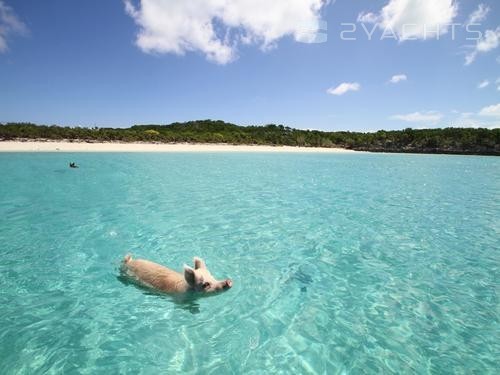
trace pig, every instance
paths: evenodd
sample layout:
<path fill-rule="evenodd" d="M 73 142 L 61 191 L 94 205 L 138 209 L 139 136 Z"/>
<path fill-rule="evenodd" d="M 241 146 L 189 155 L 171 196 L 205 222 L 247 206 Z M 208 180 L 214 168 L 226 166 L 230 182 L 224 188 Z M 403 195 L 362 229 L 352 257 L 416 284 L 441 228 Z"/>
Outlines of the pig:
<path fill-rule="evenodd" d="M 124 274 L 133 278 L 140 284 L 164 293 L 173 294 L 179 294 L 191 292 L 210 293 L 225 291 L 232 287 L 232 280 L 228 279 L 221 281 L 216 280 L 210 273 L 202 259 L 197 257 L 194 258 L 194 269 L 184 264 L 184 274 L 180 273 L 153 262 L 141 259 L 132 259 L 132 256 L 129 254 L 124 257 L 122 264 L 121 269 Z"/>

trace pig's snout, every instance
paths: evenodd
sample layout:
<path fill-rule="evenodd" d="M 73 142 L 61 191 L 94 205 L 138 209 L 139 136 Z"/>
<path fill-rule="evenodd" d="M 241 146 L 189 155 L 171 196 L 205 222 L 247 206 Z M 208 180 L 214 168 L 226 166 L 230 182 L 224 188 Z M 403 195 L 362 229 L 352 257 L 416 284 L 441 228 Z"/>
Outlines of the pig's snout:
<path fill-rule="evenodd" d="M 233 283 L 231 279 L 226 279 L 224 282 L 223 288 L 226 289 L 227 289 L 231 288 Z"/>

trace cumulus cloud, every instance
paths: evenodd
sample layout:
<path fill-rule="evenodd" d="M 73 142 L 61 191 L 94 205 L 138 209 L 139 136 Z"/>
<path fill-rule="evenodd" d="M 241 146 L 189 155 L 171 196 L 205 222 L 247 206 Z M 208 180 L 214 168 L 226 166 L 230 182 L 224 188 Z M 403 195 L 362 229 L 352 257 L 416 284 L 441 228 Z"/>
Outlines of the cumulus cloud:
<path fill-rule="evenodd" d="M 364 12 L 358 15 L 358 22 L 372 23 L 376 24 L 380 29 L 389 30 L 394 33 L 401 41 L 407 40 L 426 39 L 438 38 L 442 35 L 448 32 L 449 25 L 457 15 L 457 5 L 455 0 L 390 0 L 378 13 Z"/>
<path fill-rule="evenodd" d="M 500 127 L 500 102 L 499 104 L 488 106 L 476 112 L 469 112 L 451 111 L 452 115 L 448 119 L 452 127 L 484 128 L 493 129 Z"/>
<path fill-rule="evenodd" d="M 416 112 L 408 114 L 398 115 L 394 115 L 390 117 L 390 119 L 416 123 L 430 123 L 434 124 L 441 120 L 444 116 L 440 113 L 435 111 L 428 111 L 424 112 Z"/>
<path fill-rule="evenodd" d="M 498 128 L 499 124 L 497 120 L 493 117 L 488 118 L 479 116 L 478 113 L 468 112 L 464 112 L 462 113 L 458 113 L 454 118 L 450 118 L 451 127 L 481 128 L 487 128 L 491 129 Z"/>
<path fill-rule="evenodd" d="M 314 42 L 321 27 L 320 11 L 330 1 L 326 0 L 186 0 L 179 1 L 171 0 L 140 0 L 137 6 L 130 0 L 124 0 L 126 12 L 131 16 L 139 27 L 136 43 L 141 50 L 148 53 L 170 53 L 182 55 L 190 51 L 202 52 L 208 60 L 221 64 L 226 64 L 237 58 L 237 49 L 240 44 L 257 45 L 264 50 L 275 47 L 277 41 L 284 37 L 289 36 L 300 42 Z"/>
<path fill-rule="evenodd" d="M 359 91 L 361 87 L 362 86 L 358 83 L 342 83 L 336 87 L 332 87 L 327 90 L 327 93 L 333 95 L 340 96 L 345 94 L 350 91 Z"/>
<path fill-rule="evenodd" d="M 389 82 L 395 84 L 399 83 L 400 82 L 405 81 L 407 80 L 407 76 L 404 74 L 397 74 L 399 75 L 394 75 L 390 80 Z"/>
<path fill-rule="evenodd" d="M 483 34 L 482 38 L 478 39 L 475 46 L 471 47 L 474 48 L 466 55 L 465 60 L 465 65 L 469 65 L 473 63 L 476 59 L 478 55 L 482 53 L 486 53 L 497 48 L 500 44 L 500 27 L 496 27 L 498 28 L 494 30 L 488 30 Z"/>
<path fill-rule="evenodd" d="M 378 15 L 371 12 L 363 12 L 358 15 L 357 21 L 363 23 L 369 23 L 376 24 L 378 21 L 379 23 L 380 18 Z"/>
<path fill-rule="evenodd" d="M 490 11 L 490 9 L 487 5 L 483 4 L 479 4 L 478 8 L 470 15 L 466 23 L 467 25 L 476 24 L 481 22 L 486 19 L 486 17 Z"/>
<path fill-rule="evenodd" d="M 480 110 L 479 115 L 482 116 L 493 117 L 500 118 L 500 102 L 499 104 L 488 106 Z"/>
<path fill-rule="evenodd" d="M 20 21 L 10 6 L 7 5 L 4 1 L 0 0 L 0 54 L 8 50 L 8 45 L 7 40 L 10 35 L 15 34 L 24 34 L 27 32 L 27 28 L 24 23 Z"/>

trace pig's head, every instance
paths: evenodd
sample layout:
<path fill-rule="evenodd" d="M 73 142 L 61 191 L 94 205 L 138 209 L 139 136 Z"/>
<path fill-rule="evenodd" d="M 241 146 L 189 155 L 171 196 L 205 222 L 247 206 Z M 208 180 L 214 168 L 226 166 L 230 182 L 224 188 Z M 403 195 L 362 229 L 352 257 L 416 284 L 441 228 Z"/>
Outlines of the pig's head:
<path fill-rule="evenodd" d="M 207 268 L 203 260 L 199 258 L 195 257 L 194 260 L 194 269 L 186 265 L 184 267 L 184 277 L 186 281 L 190 286 L 194 290 L 198 292 L 209 293 L 214 292 L 218 292 L 223 291 L 229 289 L 232 285 L 232 281 L 228 279 L 221 281 L 216 280 L 211 274 Z"/>

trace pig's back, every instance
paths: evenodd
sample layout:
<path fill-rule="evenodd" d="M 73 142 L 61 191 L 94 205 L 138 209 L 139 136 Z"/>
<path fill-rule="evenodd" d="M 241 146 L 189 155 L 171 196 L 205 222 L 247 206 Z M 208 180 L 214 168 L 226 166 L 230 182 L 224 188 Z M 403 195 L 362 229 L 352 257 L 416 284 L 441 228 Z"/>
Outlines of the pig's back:
<path fill-rule="evenodd" d="M 141 284 L 166 292 L 183 292 L 187 290 L 187 285 L 182 274 L 150 261 L 141 259 L 136 259 L 130 260 L 125 264 L 128 270 L 128 274 L 138 280 Z"/>

